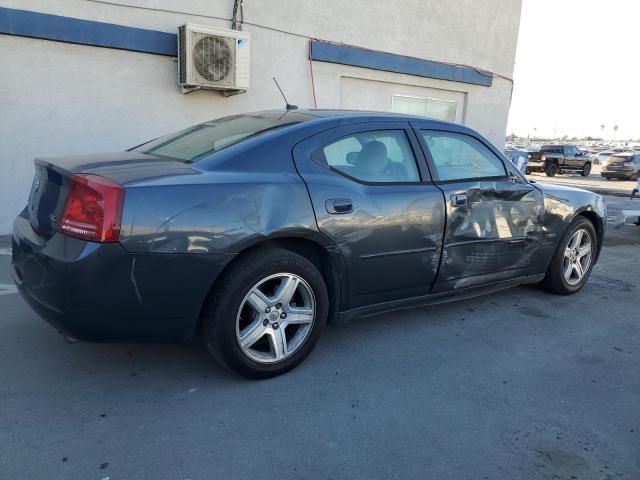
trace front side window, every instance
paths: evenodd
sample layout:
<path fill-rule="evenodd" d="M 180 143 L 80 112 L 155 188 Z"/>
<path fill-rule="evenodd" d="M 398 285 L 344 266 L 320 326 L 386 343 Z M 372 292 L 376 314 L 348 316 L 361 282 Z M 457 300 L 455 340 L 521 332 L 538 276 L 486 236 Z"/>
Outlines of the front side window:
<path fill-rule="evenodd" d="M 354 133 L 334 141 L 314 153 L 314 157 L 331 168 L 354 179 L 368 183 L 407 183 L 420 181 L 415 158 L 405 132 L 401 130 L 380 130 Z"/>
<path fill-rule="evenodd" d="M 467 135 L 449 132 L 422 130 L 422 135 L 432 156 L 439 179 L 443 181 L 506 176 L 504 164 L 492 151 L 475 138 Z"/>

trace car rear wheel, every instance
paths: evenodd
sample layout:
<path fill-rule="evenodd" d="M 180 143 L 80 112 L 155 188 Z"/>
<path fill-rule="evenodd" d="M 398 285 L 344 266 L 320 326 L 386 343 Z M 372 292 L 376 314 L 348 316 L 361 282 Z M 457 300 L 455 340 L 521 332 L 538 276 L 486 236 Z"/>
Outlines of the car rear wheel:
<path fill-rule="evenodd" d="M 575 293 L 583 287 L 590 275 L 597 251 L 597 238 L 593 224 L 586 218 L 579 216 L 572 222 L 555 252 L 542 283 L 543 287 L 549 291 L 557 294 L 566 295 Z"/>
<path fill-rule="evenodd" d="M 203 332 L 206 345 L 213 357 L 229 370 L 249 378 L 266 378 L 283 374 L 298 365 L 313 349 L 325 327 L 328 311 L 328 292 L 322 276 L 314 264 L 298 254 L 282 249 L 262 249 L 248 254 L 231 267 L 220 280 L 210 296 L 203 311 Z"/>
<path fill-rule="evenodd" d="M 555 176 L 558 171 L 558 168 L 556 164 L 554 163 L 550 163 L 552 164 L 547 165 L 545 169 L 545 172 L 547 176 L 551 177 Z"/>
<path fill-rule="evenodd" d="M 591 169 L 591 163 L 585 163 L 581 172 L 581 175 L 586 177 L 590 175 Z"/>

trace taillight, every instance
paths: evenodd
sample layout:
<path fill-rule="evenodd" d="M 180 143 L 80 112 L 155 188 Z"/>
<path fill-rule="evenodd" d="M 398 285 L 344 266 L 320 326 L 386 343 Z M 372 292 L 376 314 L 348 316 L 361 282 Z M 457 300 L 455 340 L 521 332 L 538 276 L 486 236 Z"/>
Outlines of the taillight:
<path fill-rule="evenodd" d="M 103 177 L 95 175 L 76 174 L 71 177 L 70 189 L 60 223 L 61 232 L 66 235 L 86 240 L 98 242 L 115 242 L 119 240 L 122 210 L 124 199 L 124 188 L 119 184 Z"/>
<path fill-rule="evenodd" d="M 541 161 L 546 161 L 546 156 L 544 155 L 541 156 Z"/>

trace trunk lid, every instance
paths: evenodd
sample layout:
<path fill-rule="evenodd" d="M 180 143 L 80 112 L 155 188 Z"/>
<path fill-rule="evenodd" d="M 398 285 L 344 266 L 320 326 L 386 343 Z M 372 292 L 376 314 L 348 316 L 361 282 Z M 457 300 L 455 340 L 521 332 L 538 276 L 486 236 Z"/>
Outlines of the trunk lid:
<path fill-rule="evenodd" d="M 27 207 L 32 228 L 45 238 L 49 238 L 58 230 L 69 190 L 72 174 L 93 174 L 108 178 L 126 187 L 135 183 L 170 176 L 199 173 L 189 165 L 169 159 L 135 152 L 119 152 L 115 153 L 35 159 L 35 172 Z"/>
<path fill-rule="evenodd" d="M 632 162 L 633 156 L 610 156 L 607 161 L 607 165 L 611 167 L 611 166 L 618 167 L 623 167 L 625 163 Z"/>

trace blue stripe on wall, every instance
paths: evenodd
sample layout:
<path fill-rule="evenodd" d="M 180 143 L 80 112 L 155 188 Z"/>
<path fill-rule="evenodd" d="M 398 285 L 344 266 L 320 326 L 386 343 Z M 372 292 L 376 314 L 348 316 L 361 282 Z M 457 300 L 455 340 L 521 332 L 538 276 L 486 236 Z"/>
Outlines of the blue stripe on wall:
<path fill-rule="evenodd" d="M 0 34 L 5 34 L 29 37 L 94 46 L 127 50 L 169 56 L 177 56 L 177 35 L 160 31 L 150 30 L 60 16 L 0 7 Z"/>
<path fill-rule="evenodd" d="M 452 65 L 438 62 L 365 49 L 356 47 L 319 41 L 312 41 L 311 50 L 311 59 L 318 61 L 335 63 L 372 69 L 446 80 L 486 86 L 492 86 L 493 76 L 490 72 L 480 71 L 472 67 Z"/>
<path fill-rule="evenodd" d="M 22 10 L 0 7 L 0 34 L 6 34 L 94 46 L 127 50 L 169 56 L 177 56 L 177 34 L 137 28 Z M 487 86 L 492 86 L 493 75 L 470 67 L 451 65 L 443 63 L 355 47 L 319 41 L 312 41 L 310 57 L 314 60 L 419 76 Z"/>

